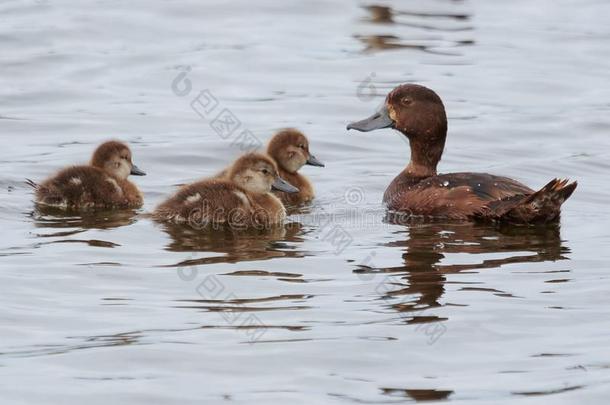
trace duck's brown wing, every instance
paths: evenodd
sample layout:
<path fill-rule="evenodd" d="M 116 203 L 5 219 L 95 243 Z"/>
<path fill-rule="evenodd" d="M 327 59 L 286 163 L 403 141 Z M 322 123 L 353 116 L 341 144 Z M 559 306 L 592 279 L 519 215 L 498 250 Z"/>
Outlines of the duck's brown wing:
<path fill-rule="evenodd" d="M 471 218 L 484 209 L 490 202 L 519 196 L 523 197 L 532 194 L 533 190 L 523 184 L 509 178 L 482 173 L 453 173 L 429 177 L 386 196 L 386 203 L 390 209 L 407 213 L 412 215 L 463 220 Z"/>
<path fill-rule="evenodd" d="M 527 195 L 533 193 L 534 190 L 523 184 L 507 177 L 493 175 L 485 173 L 454 173 L 450 174 L 446 174 L 427 179 L 419 184 L 424 187 L 428 184 L 435 184 L 445 187 L 468 187 L 476 196 L 485 201 L 492 201 L 516 195 Z"/>

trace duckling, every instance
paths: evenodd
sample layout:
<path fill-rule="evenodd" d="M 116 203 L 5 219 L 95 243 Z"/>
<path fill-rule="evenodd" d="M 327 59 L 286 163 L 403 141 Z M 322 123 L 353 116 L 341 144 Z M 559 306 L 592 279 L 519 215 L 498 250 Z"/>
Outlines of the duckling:
<path fill-rule="evenodd" d="M 274 194 L 286 205 L 299 205 L 313 200 L 314 196 L 314 191 L 310 181 L 304 176 L 298 173 L 298 170 L 305 165 L 324 167 L 324 164 L 309 152 L 309 142 L 305 135 L 295 129 L 289 128 L 280 131 L 273 136 L 268 145 L 267 150 L 267 154 L 274 159 L 277 165 L 280 176 L 299 189 L 298 193 L 287 193 L 282 191 L 274 190 Z M 218 179 L 227 177 L 230 169 L 225 169 L 213 176 Z"/>
<path fill-rule="evenodd" d="M 126 179 L 130 175 L 142 176 L 146 174 L 132 163 L 132 153 L 127 145 L 118 141 L 109 141 L 99 145 L 94 152 L 89 165 L 75 166 L 64 169 L 39 184 L 27 179 L 27 183 L 35 189 L 35 202 L 41 205 L 73 210 L 104 208 L 105 209 L 128 208 L 137 208 L 143 205 L 143 197 L 137 186 Z"/>
<path fill-rule="evenodd" d="M 249 227 L 265 227 L 280 223 L 286 218 L 286 211 L 281 201 L 270 190 L 275 189 L 290 193 L 297 193 L 299 190 L 280 177 L 275 163 L 269 156 L 257 153 L 248 153 L 237 159 L 228 170 L 225 177 L 208 179 L 183 186 L 178 192 L 157 207 L 152 217 L 157 220 L 178 223 L 187 223 L 193 227 L 202 228 L 212 225 L 226 224 L 233 228 L 242 229 Z"/>
<path fill-rule="evenodd" d="M 383 200 L 390 210 L 408 213 L 415 216 L 436 217 L 459 220 L 477 220 L 525 224 L 554 222 L 558 220 L 563 202 L 569 198 L 577 187 L 577 182 L 570 183 L 566 180 L 554 179 L 541 189 L 536 191 L 510 178 L 481 173 L 467 173 L 437 174 L 437 166 L 443 153 L 447 131 L 447 120 L 444 106 L 439 96 L 429 88 L 414 84 L 402 84 L 389 93 L 382 108 L 369 118 L 348 124 L 347 128 L 365 132 L 383 128 L 394 128 L 408 138 L 411 151 L 410 163 L 391 183 L 386 190 Z"/>
<path fill-rule="evenodd" d="M 314 190 L 309 180 L 304 176 L 298 173 L 298 170 L 305 165 L 324 167 L 323 163 L 310 153 L 308 140 L 306 136 L 296 129 L 289 128 L 280 131 L 272 137 L 268 145 L 267 150 L 268 155 L 274 159 L 277 164 L 280 176 L 299 189 L 299 193 L 288 193 L 281 191 L 274 192 L 281 200 L 285 204 L 297 205 L 311 201 L 314 197 Z"/>

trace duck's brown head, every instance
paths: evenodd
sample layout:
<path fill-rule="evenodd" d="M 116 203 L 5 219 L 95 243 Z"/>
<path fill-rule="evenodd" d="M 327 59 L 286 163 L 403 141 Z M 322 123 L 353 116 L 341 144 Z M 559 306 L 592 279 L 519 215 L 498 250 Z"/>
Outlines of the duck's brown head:
<path fill-rule="evenodd" d="M 100 145 L 95 151 L 91 160 L 91 165 L 101 169 L 114 177 L 121 179 L 126 179 L 130 174 L 141 176 L 147 174 L 133 164 L 131 151 L 127 145 L 118 141 L 109 141 Z"/>
<path fill-rule="evenodd" d="M 276 164 L 269 156 L 257 153 L 249 153 L 244 155 L 234 162 L 228 174 L 229 179 L 239 186 L 250 192 L 258 194 L 268 193 L 273 189 L 290 193 L 299 192 L 298 188 L 294 187 L 279 176 Z"/>
<path fill-rule="evenodd" d="M 372 116 L 363 120 L 350 123 L 346 128 L 366 132 L 383 128 L 394 128 L 407 136 L 410 142 L 412 152 L 411 160 L 412 166 L 425 166 L 434 171 L 443 151 L 447 132 L 447 119 L 443 103 L 438 95 L 429 88 L 414 84 L 404 84 L 397 87 L 389 93 L 383 106 Z"/>
<path fill-rule="evenodd" d="M 290 173 L 295 173 L 304 165 L 308 164 L 313 166 L 324 167 L 324 164 L 315 157 L 309 150 L 309 142 L 305 135 L 298 130 L 289 128 L 282 130 L 273 136 L 267 147 L 267 152 L 277 163 L 280 167 Z"/>

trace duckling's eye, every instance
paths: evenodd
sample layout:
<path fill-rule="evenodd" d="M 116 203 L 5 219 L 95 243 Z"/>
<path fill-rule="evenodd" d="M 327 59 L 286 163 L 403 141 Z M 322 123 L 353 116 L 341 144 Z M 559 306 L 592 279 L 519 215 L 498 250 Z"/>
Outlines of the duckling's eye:
<path fill-rule="evenodd" d="M 268 169 L 262 169 L 261 171 L 264 175 L 268 175 L 270 173 Z"/>
<path fill-rule="evenodd" d="M 300 147 L 298 148 L 305 149 L 305 145 L 303 144 L 301 144 L 297 146 Z"/>
<path fill-rule="evenodd" d="M 405 105 L 406 106 L 410 105 L 411 103 L 412 105 L 412 99 L 408 97 L 405 97 L 401 99 L 401 104 Z"/>

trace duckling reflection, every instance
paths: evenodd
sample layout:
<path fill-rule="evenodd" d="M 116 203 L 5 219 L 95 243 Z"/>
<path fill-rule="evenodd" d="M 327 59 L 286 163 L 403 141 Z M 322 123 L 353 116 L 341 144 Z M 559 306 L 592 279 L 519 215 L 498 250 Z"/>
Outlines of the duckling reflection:
<path fill-rule="evenodd" d="M 392 8 L 387 6 L 373 5 L 363 6 L 363 8 L 367 10 L 370 14 L 369 21 L 376 23 L 394 23 Z"/>
<path fill-rule="evenodd" d="M 224 263 L 235 263 L 245 261 L 253 261 L 266 260 L 278 257 L 303 257 L 304 253 L 293 248 L 294 243 L 303 241 L 298 235 L 301 234 L 301 224 L 293 222 L 274 229 L 262 231 L 251 229 L 240 231 L 228 228 L 224 228 L 213 230 L 207 230 L 195 229 L 188 226 L 168 222 L 160 224 L 161 229 L 169 235 L 171 239 L 170 243 L 166 246 L 166 250 L 177 252 L 206 252 L 221 253 L 225 255 L 191 259 L 174 264 L 168 267 L 177 267 Z"/>
<path fill-rule="evenodd" d="M 489 226 L 470 224 L 429 224 L 413 224 L 407 229 L 408 239 L 389 243 L 382 246 L 404 248 L 403 258 L 404 264 L 396 267 L 378 268 L 362 266 L 354 272 L 362 274 L 396 274 L 380 293 L 385 300 L 401 296 L 412 296 L 412 298 L 390 305 L 394 309 L 402 313 L 427 309 L 441 306 L 440 300 L 445 291 L 446 274 L 457 273 L 464 271 L 500 267 L 507 264 L 567 260 L 568 248 L 562 245 L 558 225 L 550 225 L 534 227 L 516 227 L 496 228 Z M 484 255 L 479 262 L 464 264 L 442 264 L 443 259 L 453 253 L 469 253 L 472 260 L 474 254 L 488 254 L 503 253 L 505 257 L 498 259 L 491 259 Z M 414 323 L 420 321 L 430 322 L 435 319 L 419 319 L 411 318 L 406 323 Z M 500 291 L 493 291 L 501 295 L 511 295 Z"/>
<path fill-rule="evenodd" d="M 132 224 L 136 222 L 138 217 L 138 212 L 134 209 L 94 211 L 82 212 L 84 211 L 67 211 L 64 209 L 47 206 L 42 206 L 38 205 L 30 215 L 33 219 L 35 227 L 40 228 L 73 229 L 68 231 L 41 235 L 38 236 L 68 236 L 68 235 L 82 232 L 88 229 L 109 229 L 116 228 Z"/>
<path fill-rule="evenodd" d="M 446 51 L 442 49 L 447 48 L 446 43 L 439 38 L 418 38 L 412 40 L 418 42 L 423 42 L 422 44 L 414 43 L 404 43 L 402 39 L 393 35 L 355 35 L 353 36 L 365 45 L 363 52 L 367 53 L 384 50 L 407 49 L 417 50 L 431 54 L 450 56 L 460 56 L 459 53 Z M 459 40 L 451 41 L 450 48 L 455 48 L 474 44 L 474 40 Z"/>
<path fill-rule="evenodd" d="M 402 40 L 398 37 L 393 35 L 356 35 L 355 38 L 361 41 L 365 46 L 364 52 L 369 52 L 377 50 L 406 49 L 413 49 L 425 51 L 429 50 L 427 46 L 414 44 L 406 44 L 399 42 Z"/>
<path fill-rule="evenodd" d="M 392 28 L 393 33 L 357 35 L 353 36 L 365 45 L 364 52 L 368 52 L 401 49 L 412 49 L 434 54 L 450 56 L 457 56 L 461 54 L 448 51 L 448 48 L 456 48 L 476 43 L 473 39 L 463 35 L 468 35 L 474 29 L 468 22 L 471 15 L 465 12 L 421 11 L 409 11 L 397 10 L 384 5 L 367 5 L 363 7 L 369 14 L 365 20 L 372 23 L 388 25 L 388 28 Z M 405 27 L 411 31 L 428 32 L 422 36 L 410 34 L 406 36 L 402 34 L 403 29 L 400 36 L 392 34 Z"/>
<path fill-rule="evenodd" d="M 391 7 L 378 5 L 368 5 L 362 7 L 370 13 L 369 21 L 376 23 L 394 23 L 395 21 L 394 15 L 401 15 L 425 18 L 438 18 L 458 20 L 468 20 L 471 16 L 466 13 L 459 13 L 441 12 L 437 13 L 433 12 L 423 12 L 403 11 L 393 10 Z"/>

